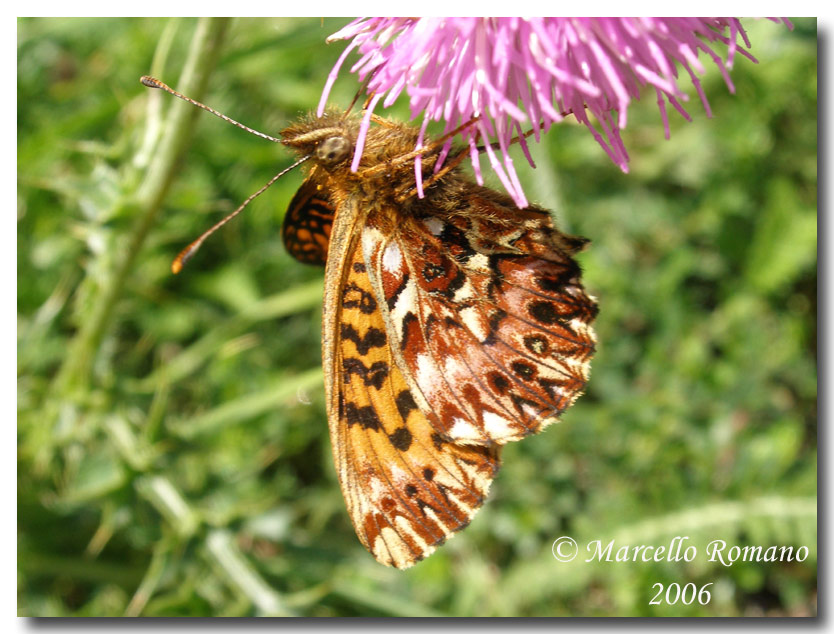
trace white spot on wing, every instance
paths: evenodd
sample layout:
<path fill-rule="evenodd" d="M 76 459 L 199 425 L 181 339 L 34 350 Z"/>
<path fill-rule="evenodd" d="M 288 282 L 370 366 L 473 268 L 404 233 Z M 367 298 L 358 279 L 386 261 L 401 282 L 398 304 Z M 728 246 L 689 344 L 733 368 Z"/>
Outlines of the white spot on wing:
<path fill-rule="evenodd" d="M 398 245 L 394 242 L 390 242 L 386 247 L 383 253 L 382 260 L 382 265 L 385 270 L 391 273 L 397 273 L 400 269 L 402 265 L 402 253 Z"/>
<path fill-rule="evenodd" d="M 399 568 L 406 568 L 414 564 L 414 556 L 408 548 L 403 539 L 395 530 L 388 526 L 381 527 L 379 536 L 375 539 L 372 547 L 372 551 L 375 557 L 381 562 L 395 565 Z"/>
<path fill-rule="evenodd" d="M 534 420 L 539 414 L 539 409 L 536 407 L 527 403 L 522 404 L 522 411 L 529 419 Z"/>
<path fill-rule="evenodd" d="M 456 418 L 454 424 L 448 433 L 450 437 L 456 440 L 467 439 L 483 439 L 483 434 L 469 422 L 461 418 Z"/>
<path fill-rule="evenodd" d="M 427 543 L 414 529 L 410 521 L 401 515 L 397 515 L 394 522 L 400 532 L 408 535 L 413 539 L 418 549 L 421 553 L 425 552 L 429 549 L 429 545 Z"/>
<path fill-rule="evenodd" d="M 381 238 L 381 234 L 377 229 L 370 227 L 366 227 L 362 233 L 362 243 L 363 255 L 367 262 L 376 245 Z"/>
<path fill-rule="evenodd" d="M 447 356 L 444 365 L 444 374 L 448 377 L 453 379 L 459 377 L 465 377 L 465 371 L 463 367 L 453 356 Z"/>
<path fill-rule="evenodd" d="M 392 308 L 390 312 L 393 321 L 397 329 L 398 334 L 402 339 L 403 333 L 403 320 L 410 311 L 416 304 L 416 286 L 413 280 L 409 280 L 399 295 L 395 304 Z"/>
<path fill-rule="evenodd" d="M 474 297 L 474 290 L 473 286 L 468 279 L 465 284 L 455 293 L 454 297 L 454 301 L 460 303 L 465 301 Z"/>
<path fill-rule="evenodd" d="M 378 478 L 372 478 L 370 481 L 371 498 L 375 501 L 380 500 L 387 491 L 388 487 L 383 484 Z"/>
<path fill-rule="evenodd" d="M 476 338 L 481 342 L 485 341 L 489 335 L 489 332 L 482 320 L 482 316 L 476 307 L 468 307 L 460 311 L 459 315 L 463 323 Z"/>
<path fill-rule="evenodd" d="M 442 221 L 437 218 L 433 217 L 429 217 L 424 220 L 424 223 L 429 230 L 433 235 L 437 236 L 443 231 L 444 225 Z"/>
<path fill-rule="evenodd" d="M 432 396 L 436 391 L 438 372 L 430 355 L 422 354 L 417 356 L 417 367 L 416 380 L 420 388 L 428 396 Z"/>
<path fill-rule="evenodd" d="M 438 527 L 442 530 L 446 537 L 449 537 L 452 533 L 448 526 L 444 522 L 431 508 L 427 506 L 423 511 L 428 518 L 435 522 Z M 445 521 L 449 521 L 448 519 Z"/>
<path fill-rule="evenodd" d="M 410 479 L 409 475 L 402 469 L 399 466 L 391 464 L 390 467 L 390 477 L 395 485 L 399 485 L 409 483 Z"/>
<path fill-rule="evenodd" d="M 490 411 L 484 411 L 482 416 L 485 429 L 489 436 L 496 439 L 510 435 L 515 432 L 510 428 L 510 421 L 494 412 Z"/>
<path fill-rule="evenodd" d="M 489 271 L 489 262 L 488 258 L 485 254 L 481 253 L 476 253 L 467 260 L 466 264 L 466 268 L 471 269 L 482 271 Z"/>

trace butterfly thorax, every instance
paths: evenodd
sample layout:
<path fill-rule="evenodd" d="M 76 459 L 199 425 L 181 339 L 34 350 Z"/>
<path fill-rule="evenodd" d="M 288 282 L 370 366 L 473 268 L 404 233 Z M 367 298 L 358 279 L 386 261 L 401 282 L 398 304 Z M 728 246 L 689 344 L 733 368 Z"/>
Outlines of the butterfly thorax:
<path fill-rule="evenodd" d="M 316 178 L 337 204 L 352 196 L 358 196 L 366 201 L 373 201 L 381 206 L 389 207 L 406 192 L 414 188 L 414 161 L 396 160 L 414 151 L 418 145 L 419 131 L 413 127 L 386 119 L 382 125 L 369 127 L 366 132 L 361 160 L 356 171 L 351 170 L 361 126 L 361 116 L 328 111 L 320 118 L 309 115 L 282 131 L 282 141 L 302 156 L 310 156 Z M 439 152 L 434 150 L 421 156 L 424 181 L 431 177 Z M 400 202 L 396 205 L 400 212 L 406 212 L 411 205 Z"/>

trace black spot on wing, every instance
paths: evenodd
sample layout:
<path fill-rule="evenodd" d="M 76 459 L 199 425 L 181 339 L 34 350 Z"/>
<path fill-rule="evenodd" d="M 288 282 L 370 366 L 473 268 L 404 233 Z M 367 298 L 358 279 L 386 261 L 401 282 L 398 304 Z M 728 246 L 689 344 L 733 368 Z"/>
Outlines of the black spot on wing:
<path fill-rule="evenodd" d="M 417 315 L 410 311 L 402 318 L 402 337 L 400 343 L 401 350 L 405 350 L 408 345 L 408 341 L 412 326 L 414 324 L 418 321 Z"/>
<path fill-rule="evenodd" d="M 363 338 L 351 324 L 343 323 L 341 329 L 341 334 L 342 338 L 352 341 L 361 355 L 366 355 L 370 349 L 374 348 L 385 347 L 387 340 L 385 333 L 380 329 L 373 327 L 368 328 Z"/>
<path fill-rule="evenodd" d="M 389 435 L 389 439 L 395 448 L 401 451 L 406 451 L 410 448 L 413 438 L 411 432 L 405 427 L 400 427 Z"/>
<path fill-rule="evenodd" d="M 558 323 L 562 320 L 562 316 L 558 312 L 552 302 L 546 301 L 533 301 L 528 306 L 528 311 L 531 316 L 539 322 L 544 324 L 551 325 Z"/>
<path fill-rule="evenodd" d="M 444 223 L 444 228 L 440 235 L 440 237 L 445 247 L 453 258 L 460 263 L 464 263 L 477 253 L 472 247 L 464 231 L 455 226 L 450 223 Z"/>
<path fill-rule="evenodd" d="M 524 345 L 527 350 L 537 355 L 545 355 L 549 350 L 549 344 L 546 337 L 539 335 L 526 335 L 523 340 Z"/>
<path fill-rule="evenodd" d="M 379 430 L 381 427 L 381 423 L 374 408 L 370 406 L 358 407 L 353 403 L 347 402 L 344 406 L 344 416 L 348 426 L 356 424 L 360 425 L 364 429 Z"/>
<path fill-rule="evenodd" d="M 379 391 L 387 378 L 389 373 L 389 367 L 387 363 L 383 361 L 376 361 L 369 368 L 359 359 L 350 357 L 343 360 L 344 379 L 345 383 L 349 384 L 351 380 L 351 375 L 356 375 L 360 377 L 366 386 L 373 386 Z"/>
<path fill-rule="evenodd" d="M 406 389 L 398 394 L 395 400 L 397 408 L 401 418 L 405 421 L 411 411 L 417 409 L 417 406 L 410 391 Z"/>
<path fill-rule="evenodd" d="M 408 273 L 405 273 L 399 286 L 395 290 L 393 294 L 387 299 L 387 304 L 389 309 L 393 309 L 396 304 L 398 298 L 408 284 L 410 277 Z"/>
<path fill-rule="evenodd" d="M 349 309 L 357 308 L 364 314 L 373 314 L 377 308 L 377 304 L 376 300 L 372 294 L 364 290 L 354 283 L 350 283 L 345 285 L 342 296 L 342 304 L 344 308 Z"/>
<path fill-rule="evenodd" d="M 448 284 L 445 290 L 442 291 L 442 295 L 449 299 L 454 299 L 454 296 L 458 290 L 464 286 L 467 278 L 466 274 L 463 269 L 460 269 L 452 280 Z"/>
<path fill-rule="evenodd" d="M 505 395 L 510 385 L 510 381 L 500 372 L 495 371 L 490 373 L 487 378 L 488 382 L 496 392 L 501 395 Z"/>
<path fill-rule="evenodd" d="M 442 445 L 448 443 L 448 440 L 444 438 L 441 434 L 435 432 L 430 436 L 434 446 L 438 451 L 442 449 Z"/>
<path fill-rule="evenodd" d="M 534 366 L 528 363 L 521 361 L 515 361 L 510 365 L 515 374 L 523 379 L 528 380 L 534 377 L 536 373 L 536 370 Z"/>
<path fill-rule="evenodd" d="M 426 508 L 431 509 L 436 516 L 438 513 L 438 509 L 433 506 L 427 502 L 417 497 L 417 504 L 423 516 L 426 516 Z M 437 541 L 441 542 L 445 540 L 445 538 L 442 538 Z"/>

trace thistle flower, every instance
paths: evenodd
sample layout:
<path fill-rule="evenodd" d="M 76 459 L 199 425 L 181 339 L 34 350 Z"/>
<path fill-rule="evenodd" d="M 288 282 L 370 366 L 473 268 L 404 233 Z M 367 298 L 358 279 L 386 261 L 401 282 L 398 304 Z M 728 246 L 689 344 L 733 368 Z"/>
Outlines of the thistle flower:
<path fill-rule="evenodd" d="M 420 144 L 430 121 L 444 120 L 446 133 L 478 116 L 477 121 L 461 132 L 470 152 L 477 181 L 483 183 L 477 147 L 480 142 L 496 140 L 500 155 L 486 142 L 486 153 L 491 166 L 519 207 L 528 205 L 507 149 L 516 136 L 529 163 L 535 167 L 523 135 L 529 129 L 536 140 L 553 125 L 571 114 L 584 124 L 613 161 L 626 173 L 629 158 L 619 133 L 626 125 L 629 102 L 639 98 L 641 86 L 653 86 L 668 140 L 667 102 L 687 120 L 692 120 L 680 103 L 689 99 L 678 84 L 679 67 L 686 71 L 708 116 L 712 114 L 698 77 L 706 71 L 698 56 L 703 51 L 720 70 L 730 93 L 735 91 L 729 75 L 736 53 L 757 62 L 738 42 L 739 35 L 746 49 L 751 46 L 738 18 L 358 18 L 327 40 L 351 40 L 329 75 L 318 107 L 321 115 L 330 90 L 347 55 L 356 48 L 362 57 L 350 68 L 363 80 L 368 79 L 367 90 L 372 96 L 357 142 L 352 169 L 357 170 L 371 113 L 380 101 L 388 108 L 406 89 L 413 119 L 423 113 Z M 414 163 L 418 195 L 423 197 L 419 157 Z M 452 144 L 449 140 L 435 169 L 439 169 Z M 726 46 L 726 59 L 714 50 Z"/>

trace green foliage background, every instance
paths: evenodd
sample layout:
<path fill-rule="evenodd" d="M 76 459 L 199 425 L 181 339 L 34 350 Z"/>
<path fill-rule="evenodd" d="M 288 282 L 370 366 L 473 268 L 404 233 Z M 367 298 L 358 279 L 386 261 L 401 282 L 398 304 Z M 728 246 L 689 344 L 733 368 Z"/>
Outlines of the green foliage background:
<path fill-rule="evenodd" d="M 470 527 L 425 561 L 405 573 L 380 566 L 357 542 L 344 507 L 330 456 L 319 356 L 322 271 L 297 264 L 283 250 L 278 227 L 302 173 L 289 174 L 209 242 L 181 276 L 170 275 L 170 261 L 182 247 L 291 162 L 287 152 L 139 84 L 139 75 L 152 73 L 240 120 L 271 134 L 317 103 L 326 75 L 345 45 L 322 41 L 347 21 L 315 18 L 202 22 L 210 39 L 196 55 L 195 74 L 206 77 L 206 92 L 182 75 L 199 24 L 193 20 L 117 19 L 21 19 L 18 23 L 18 528 L 20 615 L 634 615 L 807 615 L 816 613 L 816 22 L 796 19 L 794 32 L 767 21 L 746 21 L 758 66 L 738 56 L 730 95 L 713 66 L 703 82 L 715 115 L 708 120 L 690 88 L 692 124 L 672 113 L 672 139 L 666 142 L 652 93 L 631 109 L 625 139 L 632 158 L 630 175 L 621 174 L 581 126 L 558 125 L 535 150 L 538 169 L 519 168 L 530 198 L 555 211 L 561 227 L 594 240 L 582 258 L 587 288 L 600 299 L 599 346 L 588 391 L 555 428 L 509 448 L 489 500 Z M 558 563 L 551 554 L 552 541 L 569 534 L 583 547 L 590 541 L 663 545 L 679 534 L 700 550 L 692 563 Z M 729 568 L 707 561 L 704 547 L 713 538 L 736 544 L 809 546 L 805 562 L 737 563 Z M 712 584 L 709 605 L 649 606 L 656 583 Z M 342 73 L 331 99 L 344 107 L 356 91 L 355 77 Z M 197 129 L 179 158 L 178 147 L 195 121 Z M 402 104 L 390 116 L 408 118 Z"/>

